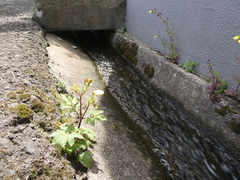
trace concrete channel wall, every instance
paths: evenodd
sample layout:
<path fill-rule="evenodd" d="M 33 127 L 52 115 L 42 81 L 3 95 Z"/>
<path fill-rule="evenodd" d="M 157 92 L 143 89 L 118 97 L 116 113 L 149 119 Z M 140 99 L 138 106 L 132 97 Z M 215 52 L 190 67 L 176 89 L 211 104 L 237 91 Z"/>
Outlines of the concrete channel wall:
<path fill-rule="evenodd" d="M 123 27 L 125 23 L 126 5 L 126 0 L 36 0 L 37 6 L 38 8 L 34 18 L 45 30 L 50 31 L 68 31 L 91 30 L 102 30 L 117 29 Z"/>
<path fill-rule="evenodd" d="M 194 0 L 147 0 L 128 0 L 127 5 L 126 26 L 129 33 L 148 44 L 154 48 L 163 52 L 164 51 L 159 39 L 153 37 L 159 33 L 164 37 L 168 39 L 165 32 L 166 28 L 158 17 L 153 14 L 148 14 L 149 10 L 156 8 L 158 12 L 162 12 L 164 18 L 169 17 L 169 27 L 175 29 L 174 39 L 176 43 L 177 52 L 180 54 L 179 63 L 184 63 L 188 60 L 200 62 L 196 69 L 198 74 L 202 76 L 209 74 L 206 68 L 204 68 L 208 59 L 212 61 L 214 70 L 219 72 L 221 77 L 226 79 L 229 85 L 229 88 L 236 88 L 237 84 L 233 79 L 232 75 L 240 76 L 240 62 L 237 62 L 236 57 L 240 55 L 240 44 L 235 43 L 233 37 L 240 34 L 240 22 L 239 13 L 240 1 L 232 0 L 211 0 L 213 1 L 205 0 L 200 1 Z"/>
<path fill-rule="evenodd" d="M 109 40 L 114 47 L 126 57 L 138 71 L 146 77 L 155 87 L 168 94 L 183 105 L 184 108 L 194 116 L 190 123 L 199 131 L 203 131 L 205 136 L 215 139 L 223 144 L 239 158 L 240 157 L 240 153 L 236 150 L 240 148 L 240 135 L 232 132 L 234 131 L 229 126 L 234 122 L 240 120 L 240 105 L 225 96 L 220 102 L 214 102 L 209 99 L 208 83 L 203 79 L 198 76 L 186 72 L 181 68 L 165 59 L 161 54 L 154 50 L 148 45 L 128 33 L 114 33 L 108 36 Z"/>

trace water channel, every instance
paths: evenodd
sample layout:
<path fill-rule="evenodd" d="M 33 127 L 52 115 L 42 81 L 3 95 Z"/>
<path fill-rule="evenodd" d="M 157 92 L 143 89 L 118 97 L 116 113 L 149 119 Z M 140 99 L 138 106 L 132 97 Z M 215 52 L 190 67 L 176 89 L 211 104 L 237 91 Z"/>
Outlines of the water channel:
<path fill-rule="evenodd" d="M 141 126 L 149 135 L 154 145 L 152 151 L 158 155 L 160 163 L 167 168 L 173 179 L 187 179 L 192 180 L 196 179 L 203 180 L 217 179 L 228 180 L 235 180 L 240 179 L 239 161 L 231 157 L 227 152 L 223 146 L 212 141 L 208 138 L 204 137 L 198 129 L 189 123 L 191 118 L 195 118 L 183 109 L 180 104 L 163 92 L 161 92 L 147 82 L 147 80 L 139 74 L 129 62 L 125 59 L 103 39 L 99 34 L 88 32 L 74 33 L 75 37 L 73 34 L 67 34 L 69 38 L 76 40 L 86 52 L 90 58 L 94 61 L 99 72 L 106 84 L 111 94 L 116 98 L 119 103 L 131 118 L 133 122 Z"/>

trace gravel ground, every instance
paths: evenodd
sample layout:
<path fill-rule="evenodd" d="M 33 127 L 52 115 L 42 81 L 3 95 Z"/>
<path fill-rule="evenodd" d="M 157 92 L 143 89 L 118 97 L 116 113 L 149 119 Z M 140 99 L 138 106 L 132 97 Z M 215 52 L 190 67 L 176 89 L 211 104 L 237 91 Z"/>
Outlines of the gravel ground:
<path fill-rule="evenodd" d="M 47 43 L 41 30 L 38 25 L 33 22 L 32 19 L 34 8 L 31 0 L 0 0 L 0 49 L 1 47 L 0 56 L 1 63 L 0 70 L 0 83 L 1 81 L 0 93 L 0 179 L 8 180 L 27 179 L 80 179 L 79 174 L 70 164 L 49 142 L 49 136 L 47 132 L 52 130 L 54 122 L 58 121 L 60 116 L 58 109 L 58 105 L 54 95 L 56 91 L 56 79 L 50 74 L 48 64 L 48 55 L 46 49 Z M 17 106 L 24 103 L 30 112 L 29 117 L 25 117 L 21 119 L 16 116 Z M 33 102 L 42 102 L 45 108 L 37 112 L 33 112 Z"/>

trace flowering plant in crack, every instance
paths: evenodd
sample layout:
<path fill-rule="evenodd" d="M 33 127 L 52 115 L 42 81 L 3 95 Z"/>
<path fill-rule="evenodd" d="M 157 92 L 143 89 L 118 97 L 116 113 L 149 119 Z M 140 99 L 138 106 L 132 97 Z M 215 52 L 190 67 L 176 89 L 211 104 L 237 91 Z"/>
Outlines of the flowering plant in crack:
<path fill-rule="evenodd" d="M 235 90 L 231 89 L 229 89 L 226 91 L 226 95 L 227 95 L 234 98 L 237 102 L 240 102 L 240 99 L 238 95 L 239 95 L 240 91 L 240 77 L 237 76 L 233 76 L 233 80 L 237 82 L 237 86 Z M 240 35 L 233 37 L 234 41 L 235 39 L 237 43 L 240 43 Z M 239 62 L 240 62 L 239 58 L 237 56 L 236 60 Z"/>
<path fill-rule="evenodd" d="M 240 86 L 240 78 L 236 76 L 232 76 L 235 78 L 233 80 L 237 82 L 237 86 L 236 90 L 230 89 L 226 90 L 226 95 L 230 96 L 237 100 L 239 102 L 240 102 L 240 98 L 238 96 L 240 92 L 240 88 L 239 90 Z"/>
<path fill-rule="evenodd" d="M 68 109 L 68 115 L 70 116 L 74 115 L 76 120 L 77 126 L 74 125 L 74 123 L 66 124 L 60 127 L 60 129 L 52 133 L 50 136 L 53 137 L 52 143 L 56 145 L 59 149 L 71 156 L 76 156 L 78 161 L 85 167 L 91 167 L 93 162 L 92 153 L 87 150 L 95 140 L 95 134 L 93 130 L 86 127 L 82 127 L 83 120 L 85 120 L 85 123 L 94 126 L 96 121 L 105 121 L 106 117 L 103 115 L 103 111 L 97 109 L 98 107 L 96 103 L 95 96 L 98 95 L 102 95 L 105 93 L 101 90 L 92 91 L 90 98 L 83 98 L 92 83 L 92 79 L 85 79 L 84 84 L 82 89 L 77 85 L 71 86 L 72 91 L 71 94 L 62 94 L 62 98 L 64 102 L 61 105 L 61 109 Z M 90 114 L 87 116 L 88 109 Z M 87 102 L 84 105 L 84 99 Z M 93 109 L 89 108 L 93 107 Z"/>
<path fill-rule="evenodd" d="M 218 103 L 221 99 L 220 93 L 225 92 L 227 85 L 226 80 L 219 77 L 219 72 L 213 71 L 213 67 L 211 62 L 212 61 L 208 60 L 207 65 L 207 67 L 204 67 L 208 69 L 211 75 L 212 76 L 205 76 L 205 78 L 209 83 L 210 81 L 210 86 L 207 88 L 211 91 L 210 92 L 209 96 L 212 101 L 217 101 Z"/>
<path fill-rule="evenodd" d="M 176 54 L 176 49 L 174 39 L 173 40 L 174 34 L 174 29 L 171 29 L 169 26 L 169 18 L 164 18 L 161 12 L 157 12 L 157 11 L 155 8 L 154 10 L 150 10 L 149 13 L 157 15 L 165 26 L 166 26 L 166 32 L 168 36 L 168 40 L 162 36 L 160 32 L 159 33 L 159 34 L 154 36 L 154 38 L 159 38 L 164 48 L 164 53 L 165 57 L 171 61 L 171 62 L 176 63 L 177 58 L 179 58 L 179 54 L 177 52 Z M 167 49 L 168 47 L 168 51 L 167 53 Z"/>

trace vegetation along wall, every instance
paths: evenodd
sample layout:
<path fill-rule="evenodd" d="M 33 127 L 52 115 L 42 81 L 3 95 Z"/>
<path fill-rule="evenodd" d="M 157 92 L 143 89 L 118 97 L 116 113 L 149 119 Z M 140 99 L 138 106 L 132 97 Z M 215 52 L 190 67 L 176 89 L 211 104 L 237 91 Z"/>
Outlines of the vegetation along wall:
<path fill-rule="evenodd" d="M 210 74 L 208 69 L 204 68 L 207 64 L 208 60 L 210 60 L 214 71 L 219 72 L 219 77 L 227 79 L 228 88 L 236 89 L 238 82 L 233 80 L 235 75 L 236 76 L 240 77 L 240 61 L 236 58 L 240 56 L 240 46 L 233 37 L 240 34 L 240 22 L 239 13 L 240 1 L 236 0 L 204 0 L 200 1 L 194 0 L 137 0 L 128 0 L 127 3 L 126 28 L 129 33 L 148 44 L 165 55 L 169 54 L 169 42 L 175 46 L 176 50 L 170 50 L 181 56 L 177 60 L 178 63 L 185 63 L 187 60 L 199 62 L 199 63 L 196 67 L 197 74 L 203 77 L 205 75 L 209 76 Z M 173 32 L 174 34 L 170 34 L 172 42 L 169 39 L 169 33 Z M 166 52 L 165 52 L 163 43 L 165 44 Z"/>

